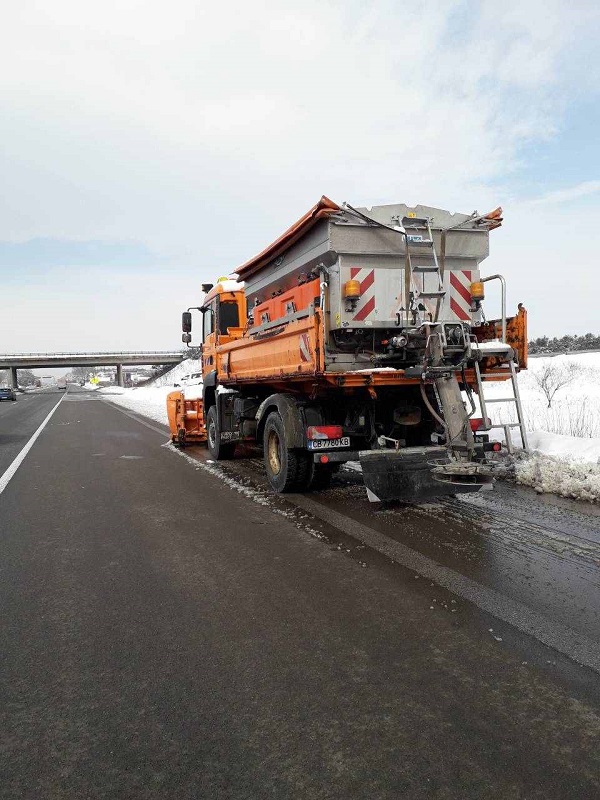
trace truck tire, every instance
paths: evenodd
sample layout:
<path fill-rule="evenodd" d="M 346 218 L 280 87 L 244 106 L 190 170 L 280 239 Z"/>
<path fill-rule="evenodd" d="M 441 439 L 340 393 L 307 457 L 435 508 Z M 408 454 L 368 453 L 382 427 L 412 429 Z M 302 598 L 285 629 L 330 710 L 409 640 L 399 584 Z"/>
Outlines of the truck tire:
<path fill-rule="evenodd" d="M 298 449 L 288 449 L 286 445 L 285 430 L 283 422 L 278 412 L 271 412 L 265 424 L 263 441 L 264 445 L 264 462 L 269 483 L 274 490 L 279 493 L 307 491 L 311 478 L 311 462 L 309 453 Z"/>
<path fill-rule="evenodd" d="M 209 409 L 206 420 L 207 438 L 207 443 L 209 451 L 215 460 L 227 460 L 233 457 L 235 449 L 235 443 L 223 443 L 220 439 L 220 433 L 218 424 L 217 411 L 216 406 L 212 405 Z"/>

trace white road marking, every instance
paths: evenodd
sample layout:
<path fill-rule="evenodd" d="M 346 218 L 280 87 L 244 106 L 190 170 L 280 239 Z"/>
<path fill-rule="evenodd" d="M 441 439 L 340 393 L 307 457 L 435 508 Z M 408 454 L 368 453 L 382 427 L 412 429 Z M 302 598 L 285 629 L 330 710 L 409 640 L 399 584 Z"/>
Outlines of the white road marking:
<path fill-rule="evenodd" d="M 12 478 L 37 439 L 64 398 L 64 394 L 52 409 L 32 436 L 4 473 L 0 478 L 0 495 L 4 491 Z"/>

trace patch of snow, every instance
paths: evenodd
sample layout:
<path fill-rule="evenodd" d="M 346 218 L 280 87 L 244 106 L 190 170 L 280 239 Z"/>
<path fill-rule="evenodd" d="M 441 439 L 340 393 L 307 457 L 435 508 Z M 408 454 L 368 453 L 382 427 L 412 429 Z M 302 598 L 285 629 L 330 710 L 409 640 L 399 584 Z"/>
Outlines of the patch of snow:
<path fill-rule="evenodd" d="M 529 433 L 529 441 L 530 449 L 545 455 L 562 458 L 566 458 L 575 462 L 593 463 L 600 464 L 600 438 L 580 438 L 572 436 L 547 432 L 540 429 Z"/>
<path fill-rule="evenodd" d="M 168 420 L 166 406 L 166 399 L 168 394 L 175 389 L 171 386 L 163 386 L 161 387 L 149 387 L 131 388 L 123 389 L 121 394 L 115 395 L 111 395 L 110 400 L 117 404 L 160 423 L 168 426 Z"/>
<path fill-rule="evenodd" d="M 167 372 L 151 381 L 143 388 L 154 387 L 174 386 L 174 384 L 182 384 L 182 379 L 186 376 L 202 372 L 202 367 L 199 359 L 193 359 L 189 358 L 182 361 Z"/>
<path fill-rule="evenodd" d="M 105 395 L 121 395 L 128 391 L 124 388 L 117 385 L 112 385 L 114 386 L 110 386 L 102 387 L 97 389 L 98 394 Z"/>
<path fill-rule="evenodd" d="M 203 393 L 203 384 L 201 383 L 195 385 L 187 386 L 182 389 L 185 399 L 189 400 L 198 399 L 202 399 Z"/>
<path fill-rule="evenodd" d="M 397 368 L 389 367 L 381 367 L 377 368 L 370 368 L 358 370 L 353 370 L 351 374 L 373 373 L 394 372 L 398 372 Z"/>
<path fill-rule="evenodd" d="M 600 465 L 596 464 L 577 463 L 565 458 L 558 458 L 537 453 L 531 456 L 523 458 L 517 461 L 515 465 L 515 478 L 517 483 L 531 487 L 540 493 L 551 493 L 568 498 L 596 503 L 600 502 Z"/>
<path fill-rule="evenodd" d="M 218 281 L 218 285 L 222 287 L 224 291 L 230 292 L 231 291 L 239 291 L 243 289 L 245 285 L 244 282 L 239 282 L 233 279 L 226 279 L 228 280 Z"/>
<path fill-rule="evenodd" d="M 481 351 L 482 352 L 488 351 L 497 352 L 508 352 L 512 348 L 507 344 L 498 340 L 490 340 L 492 341 L 478 342 L 472 342 L 471 345 L 472 349 Z"/>

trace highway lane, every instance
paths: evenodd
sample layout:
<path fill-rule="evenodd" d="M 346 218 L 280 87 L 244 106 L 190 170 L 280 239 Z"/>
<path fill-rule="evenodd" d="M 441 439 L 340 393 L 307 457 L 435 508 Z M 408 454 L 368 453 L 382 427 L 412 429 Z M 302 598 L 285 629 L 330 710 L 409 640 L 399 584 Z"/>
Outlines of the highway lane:
<path fill-rule="evenodd" d="M 574 664 L 553 666 L 523 658 L 521 642 L 490 636 L 491 617 L 352 537 L 351 526 L 363 510 L 349 478 L 315 500 L 347 521 L 346 531 L 302 509 L 301 498 L 269 499 L 253 476 L 251 462 L 235 462 L 226 468 L 171 451 L 159 424 L 146 425 L 89 395 L 67 395 L 0 498 L 1 540 L 2 768 L 1 798 L 258 798 L 585 798 L 600 796 L 600 705 L 597 673 Z M 432 544 L 442 511 L 411 511 L 409 530 L 414 545 L 418 521 L 433 555 L 445 550 Z M 485 545 L 472 552 L 468 541 L 465 561 L 476 578 L 478 556 L 486 568 Z M 384 524 L 365 506 L 365 524 Z"/>
<path fill-rule="evenodd" d="M 567 632 L 574 646 L 561 643 L 561 650 L 576 658 L 577 640 L 587 641 L 588 661 L 600 668 L 600 509 L 593 505 L 537 495 L 531 490 L 499 482 L 493 491 L 440 500 L 416 506 L 370 504 L 366 497 L 360 474 L 348 468 L 334 478 L 332 489 L 307 496 L 288 496 L 286 502 L 346 531 L 352 530 L 362 543 L 369 545 L 380 536 L 388 538 L 382 549 L 393 557 L 407 548 L 416 560 L 428 560 L 439 578 L 451 576 L 444 584 L 456 588 L 469 582 L 486 596 L 485 610 L 498 606 L 498 617 L 514 620 L 514 614 L 500 614 L 501 606 L 510 603 L 514 611 L 519 605 L 524 631 L 535 629 L 529 622 L 536 616 L 546 618 L 547 635 L 543 635 L 538 624 L 536 631 L 543 641 L 559 644 Z M 214 464 L 211 469 L 220 471 L 234 479 L 249 481 L 261 491 L 268 492 L 262 460 L 255 457 Z M 188 449 L 185 456 L 206 462 L 206 450 Z"/>
<path fill-rule="evenodd" d="M 24 393 L 18 393 L 16 401 L 0 401 L 0 476 L 3 474 L 51 410 L 59 401 L 65 393 L 53 388 Z"/>

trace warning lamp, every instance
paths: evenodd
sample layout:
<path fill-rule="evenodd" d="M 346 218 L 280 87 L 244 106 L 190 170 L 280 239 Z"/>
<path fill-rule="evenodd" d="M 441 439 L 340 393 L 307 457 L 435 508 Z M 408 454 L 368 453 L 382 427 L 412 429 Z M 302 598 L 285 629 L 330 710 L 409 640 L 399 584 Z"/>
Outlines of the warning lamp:
<path fill-rule="evenodd" d="M 350 300 L 358 300 L 361 295 L 361 290 L 360 281 L 351 279 L 347 281 L 344 285 L 344 295 L 345 299 Z"/>
<path fill-rule="evenodd" d="M 351 279 L 346 282 L 343 287 L 343 294 L 346 301 L 346 312 L 353 312 L 355 309 L 361 296 L 361 286 L 358 280 Z"/>
<path fill-rule="evenodd" d="M 492 443 L 492 451 L 495 452 L 500 452 L 502 448 L 502 446 L 500 442 L 496 441 Z"/>
<path fill-rule="evenodd" d="M 482 281 L 477 281 L 470 284 L 470 292 L 472 300 L 479 303 L 484 300 L 485 296 L 484 291 L 484 286 Z"/>

